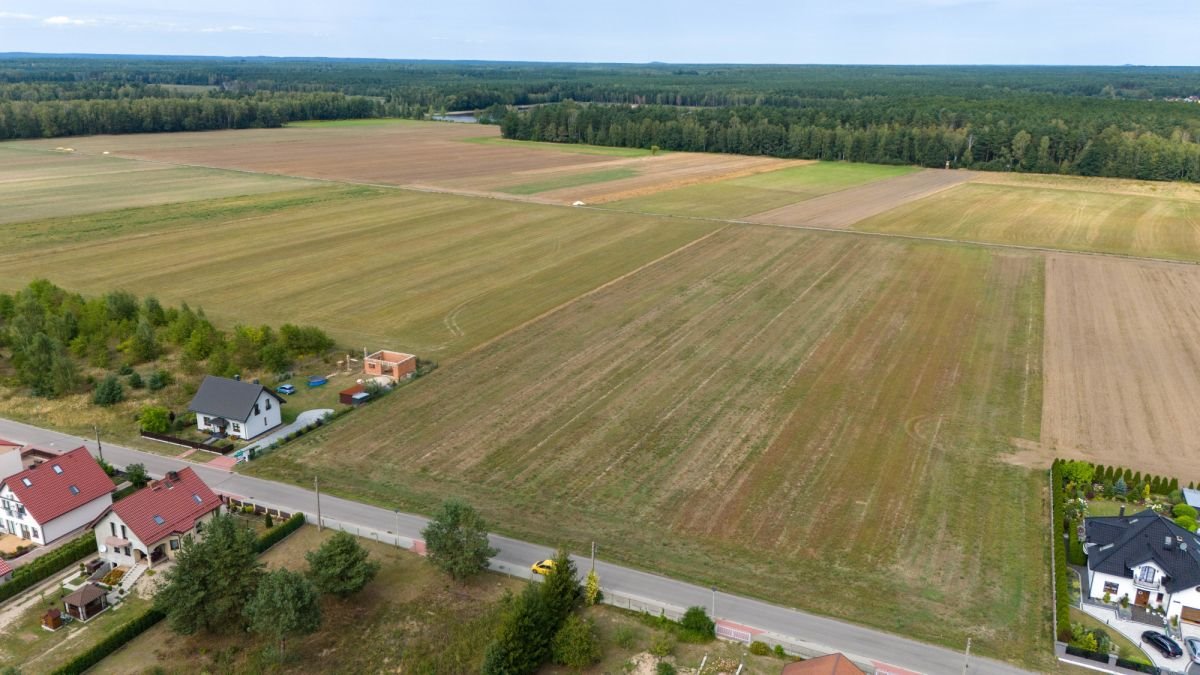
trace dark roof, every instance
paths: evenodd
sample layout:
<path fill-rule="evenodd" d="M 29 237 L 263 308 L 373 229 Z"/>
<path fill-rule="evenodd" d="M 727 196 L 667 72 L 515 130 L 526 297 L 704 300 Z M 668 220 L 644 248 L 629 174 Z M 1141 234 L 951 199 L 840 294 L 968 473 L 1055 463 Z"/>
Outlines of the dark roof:
<path fill-rule="evenodd" d="M 217 509 L 221 503 L 219 499 L 189 466 L 178 471 L 175 478 L 168 477 L 153 483 L 113 505 L 112 510 L 145 545 L 152 546 L 170 534 L 188 532 L 192 530 L 197 519 Z"/>
<path fill-rule="evenodd" d="M 2 484 L 7 485 L 36 521 L 43 525 L 106 494 L 110 494 L 116 490 L 115 485 L 84 446 L 48 460 L 32 468 L 5 478 Z"/>
<path fill-rule="evenodd" d="M 251 417 L 254 404 L 258 401 L 260 394 L 264 391 L 282 404 L 283 400 L 264 386 L 216 376 L 208 375 L 203 381 L 199 389 L 189 405 L 189 411 L 206 415 L 223 417 L 235 421 L 245 421 Z"/>
<path fill-rule="evenodd" d="M 64 603 L 73 606 L 84 606 L 99 598 L 104 597 L 108 592 L 94 583 L 88 583 L 77 591 L 63 598 Z"/>
<path fill-rule="evenodd" d="M 1148 509 L 1139 513 L 1128 516 L 1086 518 L 1085 529 L 1089 570 L 1132 579 L 1134 568 L 1151 561 L 1164 571 L 1166 577 L 1164 584 L 1167 591 L 1173 593 L 1181 589 L 1200 586 L 1200 537 L 1177 525 L 1169 519 Z"/>

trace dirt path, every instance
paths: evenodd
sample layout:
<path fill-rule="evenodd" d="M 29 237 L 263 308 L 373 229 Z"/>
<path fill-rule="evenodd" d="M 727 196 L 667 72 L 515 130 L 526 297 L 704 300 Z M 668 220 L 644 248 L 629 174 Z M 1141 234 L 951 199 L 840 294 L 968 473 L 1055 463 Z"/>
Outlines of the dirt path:
<path fill-rule="evenodd" d="M 925 170 L 912 174 L 865 184 L 794 204 L 748 216 L 745 220 L 765 224 L 835 228 L 845 228 L 867 218 L 892 209 L 900 205 L 944 190 L 973 179 L 976 173 L 968 171 Z"/>
<path fill-rule="evenodd" d="M 1200 343 L 1200 269 L 1190 266 L 1057 254 L 1047 256 L 1044 357 L 1045 375 L 1041 450 L 1046 464 L 1053 455 L 1118 465 L 1189 480 L 1200 479 Z M 1038 451 L 1027 447 L 1021 456 Z"/>

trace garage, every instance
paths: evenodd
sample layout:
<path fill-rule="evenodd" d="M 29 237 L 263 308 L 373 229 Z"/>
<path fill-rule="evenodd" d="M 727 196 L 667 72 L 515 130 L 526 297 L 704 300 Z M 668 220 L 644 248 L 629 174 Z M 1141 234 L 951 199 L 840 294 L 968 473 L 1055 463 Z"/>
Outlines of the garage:
<path fill-rule="evenodd" d="M 1184 606 L 1182 609 L 1180 616 L 1181 620 L 1184 622 L 1200 625 L 1200 609 L 1188 607 Z"/>

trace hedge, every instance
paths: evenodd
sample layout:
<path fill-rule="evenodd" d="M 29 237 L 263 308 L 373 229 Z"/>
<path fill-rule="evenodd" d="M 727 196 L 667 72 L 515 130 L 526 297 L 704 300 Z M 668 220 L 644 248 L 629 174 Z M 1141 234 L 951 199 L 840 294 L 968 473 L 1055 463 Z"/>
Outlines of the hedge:
<path fill-rule="evenodd" d="M 84 652 L 78 655 L 61 667 L 53 671 L 53 675 L 79 675 L 98 664 L 105 658 L 163 619 L 165 615 L 157 609 L 151 608 L 138 617 L 128 622 Z"/>
<path fill-rule="evenodd" d="M 1168 495 L 1173 491 L 1180 488 L 1179 480 L 1175 478 L 1169 478 L 1162 476 L 1155 476 L 1148 473 L 1143 476 L 1140 472 L 1134 473 L 1131 469 L 1114 466 L 1107 466 L 1100 464 L 1094 464 L 1095 473 L 1094 482 L 1101 482 L 1105 480 L 1114 481 L 1119 477 L 1123 477 L 1126 483 L 1131 487 L 1134 482 L 1150 483 L 1152 494 Z"/>
<path fill-rule="evenodd" d="M 1059 640 L 1065 642 L 1071 639 L 1072 633 L 1069 615 L 1069 590 L 1066 547 L 1063 535 L 1063 526 L 1065 518 L 1063 483 L 1061 460 L 1056 459 L 1051 467 L 1053 536 L 1054 556 L 1054 580 L 1056 592 L 1056 633 Z"/>
<path fill-rule="evenodd" d="M 305 524 L 306 520 L 303 513 L 294 513 L 287 521 L 273 528 L 259 538 L 256 547 L 256 553 L 263 553 L 274 545 Z"/>
<path fill-rule="evenodd" d="M 1109 660 L 1109 654 L 1085 649 L 1071 645 L 1066 646 L 1066 653 L 1102 663 L 1108 664 Z"/>
<path fill-rule="evenodd" d="M 1159 669 L 1152 665 L 1128 660 L 1120 658 L 1116 659 L 1116 666 L 1127 669 L 1137 671 L 1137 672 L 1148 673 L 1156 675 L 1160 672 Z"/>
<path fill-rule="evenodd" d="M 87 533 L 65 544 L 54 551 L 16 569 L 10 581 L 0 586 L 0 602 L 4 601 L 78 562 L 82 558 L 97 552 L 97 542 L 94 534 L 89 529 Z"/>

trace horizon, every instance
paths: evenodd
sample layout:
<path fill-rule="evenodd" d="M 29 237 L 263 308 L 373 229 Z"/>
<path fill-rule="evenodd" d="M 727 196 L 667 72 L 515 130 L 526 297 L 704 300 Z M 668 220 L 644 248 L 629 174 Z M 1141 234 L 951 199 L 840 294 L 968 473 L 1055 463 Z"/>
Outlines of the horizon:
<path fill-rule="evenodd" d="M 1165 0 L 1152 7 L 1133 8 L 1118 0 L 1060 0 L 1050 3 L 1020 0 L 855 0 L 835 6 L 808 2 L 766 2 L 743 9 L 670 0 L 654 4 L 617 0 L 594 12 L 566 11 L 544 0 L 530 0 L 513 7 L 471 0 L 444 6 L 398 8 L 378 0 L 357 0 L 332 9 L 316 3 L 268 0 L 250 5 L 229 0 L 213 0 L 202 7 L 175 7 L 139 0 L 113 0 L 102 5 L 78 0 L 43 3 L 8 0 L 0 14 L 0 43 L 13 53 L 257 58 L 338 58 L 342 59 L 551 63 L 778 65 L 881 65 L 1115 66 L 1120 63 L 1183 68 L 1196 63 L 1191 27 L 1200 17 L 1200 8 L 1188 0 Z"/>

